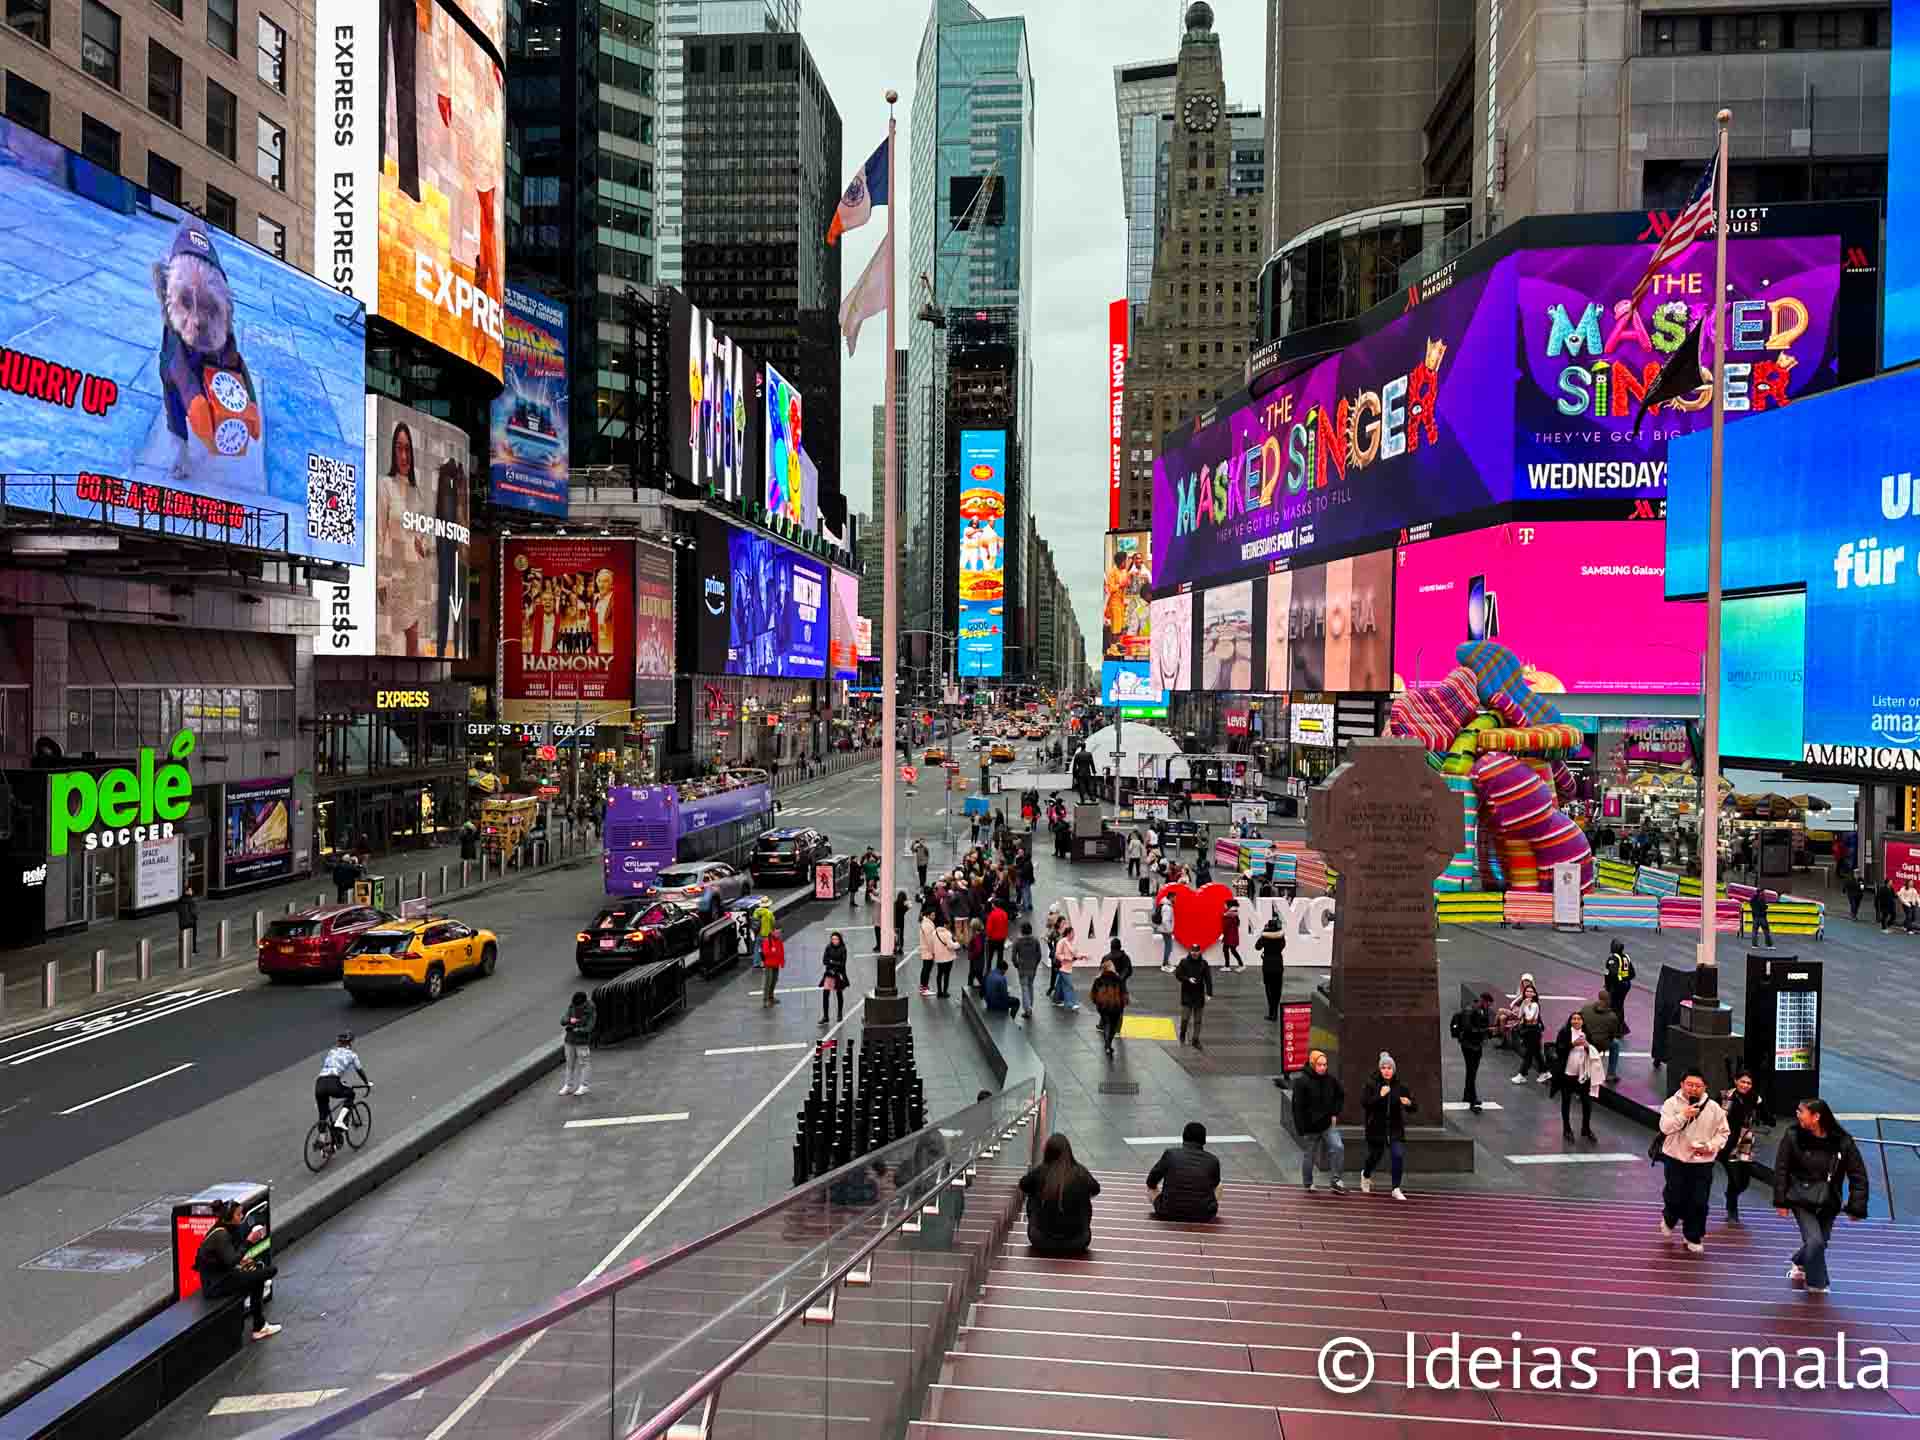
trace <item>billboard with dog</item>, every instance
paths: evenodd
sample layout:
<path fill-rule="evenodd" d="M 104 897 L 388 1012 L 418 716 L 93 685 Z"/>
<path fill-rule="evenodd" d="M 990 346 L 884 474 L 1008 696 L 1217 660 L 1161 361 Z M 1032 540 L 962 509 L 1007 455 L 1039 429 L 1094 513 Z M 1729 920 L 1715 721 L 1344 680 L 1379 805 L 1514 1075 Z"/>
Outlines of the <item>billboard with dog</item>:
<path fill-rule="evenodd" d="M 0 119 L 0 226 L 13 279 L 0 312 L 0 426 L 10 439 L 4 501 L 10 509 L 46 511 L 171 536 L 200 539 L 356 565 L 364 562 L 364 337 L 352 300 L 140 186 L 10 121 Z"/>

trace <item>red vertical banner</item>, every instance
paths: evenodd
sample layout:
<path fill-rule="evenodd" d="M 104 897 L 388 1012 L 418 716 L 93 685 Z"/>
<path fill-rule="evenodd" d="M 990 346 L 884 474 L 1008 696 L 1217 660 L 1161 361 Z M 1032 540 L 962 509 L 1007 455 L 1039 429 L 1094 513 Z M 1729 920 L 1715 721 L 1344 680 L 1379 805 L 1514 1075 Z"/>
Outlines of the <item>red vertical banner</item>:
<path fill-rule="evenodd" d="M 1124 395 L 1126 366 L 1128 355 L 1128 301 L 1121 299 L 1109 303 L 1109 400 L 1110 464 L 1109 529 L 1117 529 L 1122 525 L 1121 494 L 1125 463 Z"/>

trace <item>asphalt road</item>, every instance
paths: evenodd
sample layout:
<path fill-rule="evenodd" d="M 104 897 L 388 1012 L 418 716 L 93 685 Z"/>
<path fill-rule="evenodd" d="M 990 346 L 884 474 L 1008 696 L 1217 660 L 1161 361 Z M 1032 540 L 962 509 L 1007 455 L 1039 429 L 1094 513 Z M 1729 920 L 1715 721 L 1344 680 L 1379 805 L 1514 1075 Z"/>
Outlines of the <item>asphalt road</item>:
<path fill-rule="evenodd" d="M 375 1084 L 373 1142 L 446 1103 L 555 1034 L 577 977 L 572 958 L 575 931 L 602 899 L 599 864 L 590 861 L 461 903 L 457 916 L 500 935 L 501 957 L 496 975 L 453 989 L 437 1004 L 352 1005 L 338 984 L 274 987 L 249 970 L 229 971 L 180 989 L 0 1039 L 0 1372 L 165 1276 L 164 1261 L 117 1269 L 112 1247 L 141 1244 L 118 1235 L 72 1244 L 139 1208 L 225 1180 L 271 1181 L 277 1202 L 297 1196 L 312 1180 L 300 1156 L 304 1133 L 313 1120 L 312 1075 L 338 1029 L 352 1028 Z M 878 766 L 868 766 L 783 796 L 782 823 L 815 825 L 854 853 L 879 840 Z M 57 1268 L 22 1268 L 62 1246 Z M 914 825 L 939 824 L 922 804 Z"/>

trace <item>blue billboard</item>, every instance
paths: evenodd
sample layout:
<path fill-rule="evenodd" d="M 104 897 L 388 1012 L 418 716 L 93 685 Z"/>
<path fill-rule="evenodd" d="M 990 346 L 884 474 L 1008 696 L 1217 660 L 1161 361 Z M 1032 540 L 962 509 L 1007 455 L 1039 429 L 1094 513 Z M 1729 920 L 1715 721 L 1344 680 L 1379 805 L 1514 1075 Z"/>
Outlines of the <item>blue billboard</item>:
<path fill-rule="evenodd" d="M 492 404 L 490 420 L 490 489 L 493 504 L 560 518 L 568 512 L 569 438 L 566 312 L 561 305 L 540 294 L 509 285 L 505 292 L 504 388 Z"/>
<path fill-rule="evenodd" d="M 813 561 L 765 536 L 734 527 L 726 528 L 731 578 L 726 606 L 730 629 L 724 673 L 745 676 L 826 679 L 831 629 L 827 565 Z"/>
<path fill-rule="evenodd" d="M 1774 414 L 1751 418 L 1725 431 L 1722 584 L 1727 593 L 1804 589 L 1804 642 L 1801 762 L 1851 768 L 1920 771 L 1920 677 L 1899 662 L 1897 640 L 1920 628 L 1920 532 L 1911 523 L 1920 513 L 1913 481 L 1917 454 L 1910 419 L 1920 406 L 1920 369 L 1908 369 L 1797 401 Z M 1666 588 L 1670 598 L 1692 598 L 1705 594 L 1708 523 L 1709 435 L 1702 432 L 1675 439 L 1670 449 Z"/>
<path fill-rule="evenodd" d="M 1006 471 L 1007 435 L 1005 430 L 962 430 L 959 440 L 958 641 L 958 673 L 963 676 L 1000 677 L 1004 672 L 1006 601 Z"/>
<path fill-rule="evenodd" d="M 1799 763 L 1803 749 L 1803 703 L 1806 638 L 1806 596 L 1802 591 L 1726 598 L 1722 606 L 1719 748 L 1721 755 L 1743 759 Z"/>
<path fill-rule="evenodd" d="M 1885 248 L 1885 318 L 1883 334 L 1883 363 L 1890 367 L 1920 358 L 1920 0 L 1894 0 L 1890 77 Z"/>

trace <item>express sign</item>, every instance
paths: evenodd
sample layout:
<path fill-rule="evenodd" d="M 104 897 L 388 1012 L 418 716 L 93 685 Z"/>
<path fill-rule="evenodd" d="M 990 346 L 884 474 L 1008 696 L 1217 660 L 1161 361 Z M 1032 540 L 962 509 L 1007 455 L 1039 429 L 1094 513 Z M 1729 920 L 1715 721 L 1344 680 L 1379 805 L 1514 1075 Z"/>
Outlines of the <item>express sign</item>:
<path fill-rule="evenodd" d="M 50 778 L 48 855 L 66 855 L 73 837 L 80 836 L 87 851 L 172 838 L 175 824 L 187 816 L 193 784 L 185 761 L 196 745 L 191 732 L 181 731 L 173 738 L 168 751 L 174 763 L 155 765 L 156 753 L 150 746 L 140 750 L 136 769 L 112 769 L 97 776 L 81 770 L 56 774 Z"/>

